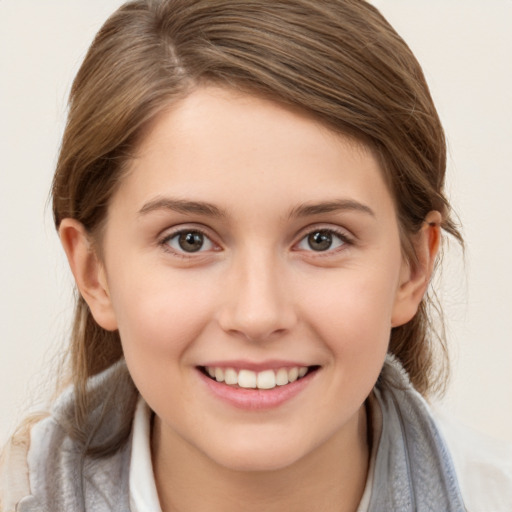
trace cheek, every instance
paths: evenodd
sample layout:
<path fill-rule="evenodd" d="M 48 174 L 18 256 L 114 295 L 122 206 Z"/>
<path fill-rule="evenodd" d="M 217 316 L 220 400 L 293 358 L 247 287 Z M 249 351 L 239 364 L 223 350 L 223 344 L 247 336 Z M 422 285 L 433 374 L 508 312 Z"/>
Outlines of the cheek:
<path fill-rule="evenodd" d="M 316 284 L 308 302 L 309 306 L 306 313 L 310 319 L 309 324 L 315 329 L 317 334 L 337 357 L 342 357 L 343 361 L 357 366 L 365 364 L 374 357 L 379 361 L 386 352 L 391 329 L 391 318 L 395 295 L 395 281 L 379 272 L 372 272 L 368 270 L 364 272 L 340 272 L 322 285 Z"/>
<path fill-rule="evenodd" d="M 184 351 L 199 335 L 209 321 L 212 298 L 204 291 L 210 289 L 202 283 L 179 275 L 166 275 L 162 273 L 154 277 L 148 272 L 144 272 L 143 277 L 138 279 L 133 275 L 130 279 L 124 278 L 115 281 L 122 284 L 111 289 L 112 301 L 119 328 L 120 336 L 127 359 L 133 354 L 147 360 L 174 357 Z"/>
<path fill-rule="evenodd" d="M 187 372 L 187 358 L 191 348 L 206 327 L 211 317 L 210 313 L 212 298 L 204 291 L 204 282 L 199 290 L 197 282 L 181 278 L 179 274 L 165 277 L 165 273 L 159 272 L 157 277 L 152 276 L 146 270 L 140 280 L 133 274 L 130 279 L 115 280 L 116 285 L 111 290 L 112 301 L 118 322 L 119 332 L 126 362 L 132 377 L 139 391 L 153 410 L 160 410 L 167 403 L 179 404 L 181 386 L 190 376 Z"/>

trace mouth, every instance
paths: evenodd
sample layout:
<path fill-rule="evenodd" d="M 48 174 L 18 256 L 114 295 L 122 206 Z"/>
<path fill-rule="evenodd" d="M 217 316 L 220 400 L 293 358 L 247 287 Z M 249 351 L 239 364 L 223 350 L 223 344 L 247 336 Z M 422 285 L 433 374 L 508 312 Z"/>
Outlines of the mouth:
<path fill-rule="evenodd" d="M 315 365 L 310 366 L 301 366 L 285 367 L 274 369 L 268 369 L 261 371 L 255 371 L 247 369 L 239 369 L 227 367 L 205 366 L 197 367 L 208 378 L 218 383 L 222 383 L 230 387 L 237 389 L 246 389 L 271 390 L 277 387 L 283 387 L 302 379 L 318 370 L 321 366 Z"/>

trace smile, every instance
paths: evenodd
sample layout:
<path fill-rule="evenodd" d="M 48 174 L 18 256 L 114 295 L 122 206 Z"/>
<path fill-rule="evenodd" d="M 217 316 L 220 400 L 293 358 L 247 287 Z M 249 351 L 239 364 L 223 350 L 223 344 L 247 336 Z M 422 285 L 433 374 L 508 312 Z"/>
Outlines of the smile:
<path fill-rule="evenodd" d="M 288 368 L 270 369 L 257 372 L 247 369 L 222 368 L 220 367 L 208 366 L 202 368 L 203 372 L 218 383 L 222 383 L 237 388 L 268 390 L 273 389 L 278 386 L 285 386 L 298 380 L 304 377 L 309 373 L 317 369 L 317 366 L 297 366 Z"/>

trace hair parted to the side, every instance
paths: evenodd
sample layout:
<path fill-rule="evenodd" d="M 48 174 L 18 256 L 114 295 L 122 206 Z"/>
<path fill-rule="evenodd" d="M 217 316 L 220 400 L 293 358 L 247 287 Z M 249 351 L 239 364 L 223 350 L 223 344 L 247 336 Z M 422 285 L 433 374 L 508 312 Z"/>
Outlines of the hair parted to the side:
<path fill-rule="evenodd" d="M 64 217 L 80 220 L 92 237 L 99 237 L 110 200 L 148 124 L 165 109 L 188 94 L 197 85 L 212 83 L 254 93 L 300 108 L 336 130 L 359 140 L 377 154 L 395 201 L 405 255 L 414 263 L 411 236 L 418 231 L 428 212 L 435 209 L 443 214 L 442 228 L 462 243 L 462 238 L 450 214 L 450 207 L 443 193 L 447 152 L 443 130 L 421 69 L 407 45 L 374 7 L 360 0 L 134 0 L 117 9 L 98 33 L 75 79 L 70 96 L 69 115 L 53 185 L 53 211 L 57 228 Z M 443 337 L 435 335 L 429 314 L 429 298 L 425 297 L 415 317 L 405 325 L 391 330 L 390 351 L 402 362 L 416 388 L 425 395 L 443 385 L 444 379 L 438 368 L 447 367 Z M 71 343 L 72 373 L 78 396 L 77 425 L 87 413 L 86 380 L 123 356 L 118 333 L 105 331 L 96 324 L 84 300 L 78 296 Z M 435 346 L 440 347 L 440 361 L 434 362 Z"/>

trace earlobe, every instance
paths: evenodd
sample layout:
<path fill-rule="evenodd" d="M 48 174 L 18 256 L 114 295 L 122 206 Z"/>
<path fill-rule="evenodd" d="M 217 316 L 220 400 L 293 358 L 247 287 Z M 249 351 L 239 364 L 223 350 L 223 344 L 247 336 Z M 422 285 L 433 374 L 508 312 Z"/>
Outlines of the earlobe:
<path fill-rule="evenodd" d="M 66 218 L 61 221 L 59 228 L 59 235 L 77 286 L 82 296 L 87 303 L 96 322 L 105 329 L 111 331 L 117 329 L 117 324 L 109 293 L 104 267 L 97 255 L 91 243 L 89 235 L 82 224 L 74 219 Z"/>
<path fill-rule="evenodd" d="M 430 211 L 426 217 L 421 229 L 415 236 L 413 243 L 417 261 L 413 263 L 404 261 L 402 265 L 399 288 L 396 295 L 391 324 L 395 327 L 405 324 L 413 318 L 426 291 L 433 271 L 440 245 L 441 237 L 440 227 L 442 220 L 441 214 L 437 211 Z"/>

